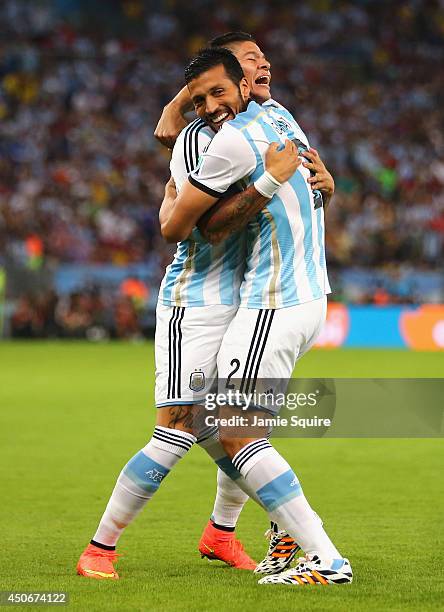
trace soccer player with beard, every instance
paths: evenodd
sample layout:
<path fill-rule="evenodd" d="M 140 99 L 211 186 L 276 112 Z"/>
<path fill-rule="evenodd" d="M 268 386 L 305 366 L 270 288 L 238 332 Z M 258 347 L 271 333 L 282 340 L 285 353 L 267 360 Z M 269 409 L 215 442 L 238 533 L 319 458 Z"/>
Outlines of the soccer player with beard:
<path fill-rule="evenodd" d="M 265 102 L 271 98 L 271 65 L 251 34 L 244 32 L 229 32 L 211 40 L 209 46 L 216 48 L 220 47 L 227 48 L 236 56 L 250 85 L 251 97 L 260 104 Z M 193 108 L 188 88 L 184 86 L 173 99 L 165 106 L 154 133 L 159 142 L 172 149 L 178 136 L 188 123 L 184 115 Z M 323 197 L 325 209 L 326 208 L 334 192 L 335 187 L 333 178 L 315 149 L 311 148 L 302 154 L 308 160 L 302 163 L 312 173 L 308 180 L 313 190 L 321 190 Z"/>
<path fill-rule="evenodd" d="M 231 380 L 233 388 L 241 392 L 255 392 L 257 380 L 289 380 L 296 362 L 313 344 L 326 317 L 326 296 L 330 291 L 326 270 L 323 209 L 318 197 L 306 185 L 307 171 L 298 169 L 283 183 L 265 170 L 270 145 L 295 143 L 301 148 L 308 148 L 307 138 L 288 111 L 271 99 L 261 106 L 253 101 L 248 103 L 249 87 L 241 67 L 233 55 L 227 49 L 205 49 L 187 66 L 185 77 L 196 112 L 214 130 L 226 121 L 204 152 L 196 170 L 192 172 L 173 203 L 169 204 L 161 219 L 162 235 L 169 241 L 187 240 L 196 225 L 206 234 L 210 222 L 199 222 L 233 186 L 241 182 L 249 185 L 242 196 L 244 205 L 234 207 L 218 202 L 219 231 L 209 239 L 215 242 L 224 241 L 248 224 L 246 268 L 240 291 L 240 305 L 224 336 L 217 359 L 218 374 L 221 380 Z M 272 521 L 284 526 L 307 555 L 296 567 L 261 579 L 261 584 L 344 584 L 353 581 L 350 562 L 338 552 L 305 498 L 299 480 L 288 464 L 267 440 L 266 432 L 233 436 L 231 432 L 219 427 L 220 441 L 232 464 L 243 479 L 243 488 L 262 504 Z M 221 409 L 221 417 L 233 416 L 233 408 Z M 253 210 L 259 213 L 250 223 L 247 215 Z M 240 381 L 231 378 L 239 369 L 243 373 Z"/>
<path fill-rule="evenodd" d="M 235 567 L 253 570 L 257 565 L 244 551 L 233 532 L 237 517 L 248 497 L 242 490 L 243 478 L 235 470 L 215 435 L 215 428 L 203 428 L 193 420 L 193 405 L 202 402 L 217 374 L 217 355 L 224 334 L 237 310 L 240 284 L 243 276 L 245 259 L 243 235 L 234 236 L 214 247 L 194 232 L 180 243 L 174 260 L 168 268 L 160 290 L 156 326 L 156 398 L 157 414 L 156 425 L 150 442 L 130 460 L 121 472 L 93 539 L 80 557 L 77 567 L 78 574 L 95 579 L 119 579 L 114 566 L 117 556 L 115 550 L 117 542 L 126 526 L 130 524 L 158 489 L 163 479 L 197 441 L 224 471 L 220 471 L 218 481 L 227 480 L 230 486 L 220 486 L 214 517 L 216 524 L 209 522 L 201 549 L 206 556 L 220 559 Z M 222 120 L 209 127 L 199 119 L 190 125 L 176 144 L 171 166 L 178 187 L 187 181 L 189 172 L 196 169 L 198 156 L 217 130 Z M 267 153 L 266 169 L 275 180 L 284 181 L 291 176 L 300 163 L 295 145 L 288 143 L 280 152 L 274 144 Z M 160 213 L 161 224 L 169 213 L 170 198 L 166 197 Z M 214 530 L 218 538 L 212 542 L 208 537 Z M 233 103 L 238 104 L 237 88 Z M 237 479 L 237 484 L 232 484 L 231 478 Z M 263 206 L 267 199 L 260 197 Z M 222 524 L 216 523 L 220 515 Z"/>
<path fill-rule="evenodd" d="M 179 176 L 180 187 L 205 147 L 227 118 L 222 116 L 219 121 L 212 126 L 213 130 L 206 128 L 199 119 L 188 125 L 183 113 L 193 108 L 188 88 L 185 86 L 165 108 L 154 133 L 161 143 L 170 147 L 176 142 L 173 150 L 171 166 L 172 177 Z M 217 492 L 211 519 L 206 527 L 199 543 L 199 549 L 202 555 L 221 559 L 229 562 L 232 549 L 233 534 L 228 535 L 227 530 L 234 530 L 239 514 L 248 497 L 241 493 L 236 485 L 242 482 L 237 473 L 229 470 L 223 471 L 230 463 L 219 458 L 220 465 L 217 478 Z M 252 99 L 261 104 L 271 99 L 270 87 L 271 79 L 270 64 L 252 36 L 244 32 L 230 32 L 212 40 L 210 45 L 215 48 L 221 47 L 228 48 L 236 57 L 241 65 L 250 87 Z M 276 523 L 272 523 L 270 528 L 266 533 L 270 540 L 266 556 L 257 566 L 256 573 L 273 573 L 284 570 L 290 563 L 299 550 L 298 546 L 284 530 L 280 530 Z M 303 165 L 311 171 L 308 180 L 315 194 L 321 192 L 326 207 L 334 192 L 334 181 L 315 149 L 307 148 L 301 152 L 306 158 Z M 167 203 L 173 201 L 176 194 L 172 181 L 167 187 L 163 210 Z M 244 214 L 251 218 L 255 210 L 244 208 Z M 213 315 L 202 310 L 202 316 L 211 319 Z M 226 476 L 236 474 L 237 480 L 233 481 Z M 217 260 L 217 250 L 213 249 L 212 256 Z M 239 206 L 235 203 L 237 216 Z M 235 286 L 239 287 L 239 278 Z M 212 240 L 216 239 L 213 231 Z"/>
<path fill-rule="evenodd" d="M 158 311 L 156 342 L 156 403 L 159 408 L 157 426 L 150 444 L 131 460 L 122 472 L 93 540 L 79 560 L 78 573 L 95 578 L 117 578 L 112 562 L 116 559 L 115 545 L 125 526 L 130 523 L 156 489 L 175 461 L 182 457 L 194 441 L 183 434 L 185 440 L 179 439 L 182 424 L 189 419 L 188 404 L 195 400 L 198 384 L 215 376 L 217 350 L 224 332 L 237 308 L 238 290 L 242 274 L 239 265 L 242 259 L 236 237 L 219 249 L 191 238 L 179 245 L 175 260 L 168 270 L 163 283 Z M 211 432 L 197 432 L 199 442 L 225 471 L 218 469 L 218 489 L 213 516 L 216 522 L 209 522 L 199 545 L 202 554 L 223 560 L 235 567 L 251 570 L 255 566 L 234 535 L 234 526 L 247 497 L 239 487 L 243 480 L 227 459 L 223 450 Z M 214 134 L 198 120 L 192 123 L 184 132 L 176 150 L 182 154 L 182 159 L 173 153 L 172 170 L 180 184 L 194 167 L 201 152 Z M 238 38 L 238 52 L 243 54 L 244 69 L 249 77 L 258 99 L 269 97 L 269 66 L 260 50 L 248 35 L 235 34 Z M 283 534 L 272 533 L 269 555 L 258 569 L 265 573 L 274 572 L 286 566 L 298 549 L 294 541 Z M 144 463 L 145 457 L 157 452 L 156 447 L 176 454 L 174 461 L 164 459 L 169 465 L 162 471 L 155 467 L 145 471 L 155 483 L 148 483 L 151 490 L 142 495 L 140 489 L 141 481 L 131 482 L 135 477 L 132 469 Z M 282 174 L 282 166 L 289 163 L 288 150 L 279 155 L 272 147 L 267 162 L 267 169 L 282 181 L 286 178 L 287 167 Z M 318 177 L 327 197 L 331 194 L 332 178 L 318 165 Z M 197 359 L 186 361 L 188 355 L 202 356 L 202 345 L 208 358 L 196 368 Z M 249 208 L 244 224 L 267 202 L 263 198 L 258 208 Z M 175 196 L 175 191 L 170 182 L 166 190 L 165 204 Z M 211 306 L 211 316 L 205 316 L 205 305 Z M 237 478 L 237 485 L 233 485 L 232 476 Z M 203 387 L 202 396 L 208 390 Z"/>

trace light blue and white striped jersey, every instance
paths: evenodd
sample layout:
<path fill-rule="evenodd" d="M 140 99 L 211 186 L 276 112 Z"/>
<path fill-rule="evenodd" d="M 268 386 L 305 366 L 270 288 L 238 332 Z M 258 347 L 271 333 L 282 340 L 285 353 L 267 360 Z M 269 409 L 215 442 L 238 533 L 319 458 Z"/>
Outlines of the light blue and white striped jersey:
<path fill-rule="evenodd" d="M 253 308 L 283 308 L 317 299 L 330 292 L 326 266 L 324 236 L 324 211 L 322 206 L 318 206 L 310 186 L 307 182 L 310 172 L 301 165 L 294 174 L 278 191 L 263 210 L 247 226 L 247 265 L 241 288 L 241 306 Z M 250 184 L 264 173 L 264 158 L 270 142 L 283 142 L 287 139 L 298 139 L 302 148 L 309 146 L 307 138 L 290 113 L 275 101 L 270 100 L 261 106 L 254 102 L 250 102 L 246 111 L 239 114 L 232 120 L 224 124 L 204 153 L 197 168 L 190 176 L 192 184 L 217 197 L 226 192 L 230 185 L 247 177 Z"/>
<path fill-rule="evenodd" d="M 240 298 L 240 288 L 245 267 L 245 233 L 240 233 L 232 236 L 221 244 L 213 246 L 203 240 L 196 227 L 189 239 L 178 243 L 173 261 L 167 268 L 159 290 L 159 300 L 162 304 L 170 306 L 238 305 Z M 174 147 L 170 164 L 171 174 L 179 192 L 191 171 L 197 166 L 199 158 L 214 136 L 214 133 L 202 120 L 198 119 L 187 126 L 178 137 Z"/>

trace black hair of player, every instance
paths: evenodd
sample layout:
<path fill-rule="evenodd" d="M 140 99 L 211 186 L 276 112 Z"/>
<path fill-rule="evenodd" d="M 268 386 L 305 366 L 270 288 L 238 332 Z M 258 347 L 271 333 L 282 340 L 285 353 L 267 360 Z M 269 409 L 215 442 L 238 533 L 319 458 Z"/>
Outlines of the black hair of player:
<path fill-rule="evenodd" d="M 209 47 L 214 48 L 225 47 L 233 43 L 240 43 L 246 41 L 256 43 L 256 41 L 252 35 L 248 33 L 240 31 L 233 31 L 216 37 L 209 41 Z"/>
<path fill-rule="evenodd" d="M 207 48 L 200 50 L 198 54 L 188 65 L 185 69 L 185 81 L 187 84 L 198 77 L 205 72 L 219 65 L 223 65 L 226 73 L 232 82 L 238 86 L 244 75 L 242 68 L 236 57 L 229 50 L 222 47 L 217 47 L 213 48 Z"/>

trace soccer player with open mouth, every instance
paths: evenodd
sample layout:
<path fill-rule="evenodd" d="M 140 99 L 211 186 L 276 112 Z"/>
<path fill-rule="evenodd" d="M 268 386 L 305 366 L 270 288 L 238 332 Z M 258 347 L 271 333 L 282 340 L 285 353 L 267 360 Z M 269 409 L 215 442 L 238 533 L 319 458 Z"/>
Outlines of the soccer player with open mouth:
<path fill-rule="evenodd" d="M 169 420 L 157 427 L 149 444 L 129 462 L 120 477 L 94 540 L 82 556 L 78 568 L 79 573 L 96 578 L 116 578 L 117 574 L 112 565 L 115 543 L 125 525 L 129 523 L 155 491 L 164 477 L 179 458 L 184 455 L 196 439 L 192 433 L 186 431 L 186 426 L 182 427 L 189 419 L 190 410 L 185 410 L 181 391 L 182 383 L 180 369 L 181 348 L 178 342 L 182 335 L 181 325 L 186 319 L 186 306 L 172 306 L 172 315 L 168 323 L 170 340 L 169 347 L 168 380 L 166 385 L 167 403 L 174 406 L 163 411 Z M 241 108 L 227 105 L 222 108 L 217 108 L 206 117 L 215 129 L 236 115 Z M 273 154 L 277 163 L 278 172 L 272 176 L 278 176 L 283 183 L 288 177 L 285 172 L 279 175 L 279 165 L 284 157 L 292 150 L 287 146 L 285 151 L 279 156 L 275 147 L 266 156 L 273 168 Z M 190 376 L 189 383 L 190 390 L 195 392 L 206 378 L 197 370 L 194 376 Z M 248 566 L 249 561 L 239 544 L 235 547 L 231 546 L 226 547 L 237 550 L 237 559 L 240 567 L 243 563 Z M 190 146 L 191 139 L 186 140 L 185 135 L 183 140 L 190 154 L 187 164 L 192 169 L 194 147 Z M 180 289 L 184 282 L 186 267 L 178 273 L 182 282 L 175 287 L 175 299 L 180 299 Z M 188 136 L 191 131 L 204 134 L 204 129 L 201 123 L 194 123 L 187 132 Z M 214 447 L 219 446 L 210 435 L 200 441 Z M 228 527 L 226 542 L 230 544 L 236 543 Z M 225 462 L 225 468 L 229 462 L 223 456 L 216 460 L 220 466 Z M 227 324 L 227 310 L 219 321 L 223 326 Z M 234 252 L 239 250 L 239 245 L 234 245 L 230 256 L 234 258 Z M 261 207 L 268 200 L 260 195 Z M 191 318 L 190 322 L 191 328 L 197 324 Z M 183 334 L 187 337 L 185 324 Z M 237 505 L 243 507 L 245 500 Z M 220 235 L 214 239 L 221 241 Z M 246 222 L 245 213 L 242 222 Z M 193 293 L 184 293 L 187 297 Z M 237 305 L 229 303 L 230 307 Z"/>
<path fill-rule="evenodd" d="M 165 108 L 154 133 L 162 144 L 169 147 L 174 146 L 171 165 L 172 178 L 179 176 L 175 187 L 182 186 L 185 177 L 191 170 L 215 133 L 229 117 L 227 112 L 222 109 L 216 123 L 208 130 L 199 118 L 188 126 L 183 114 L 193 109 L 188 87 L 185 86 Z M 236 541 L 233 534 L 227 536 L 227 530 L 234 530 L 236 523 L 246 499 L 239 490 L 240 480 L 231 480 L 219 466 L 217 478 L 217 491 L 212 517 L 205 529 L 199 544 L 201 555 L 221 559 L 236 567 L 243 567 L 234 553 L 236 547 L 231 543 Z M 261 104 L 271 99 L 271 66 L 252 36 L 244 32 L 230 32 L 211 40 L 210 46 L 228 48 L 238 59 L 250 86 L 251 98 Z M 268 551 L 264 559 L 256 567 L 256 573 L 275 573 L 286 568 L 300 549 L 291 537 L 284 530 L 280 530 L 275 522 L 265 534 L 270 539 Z M 239 275 L 233 275 L 225 281 L 230 272 L 225 265 L 220 273 L 215 264 L 223 252 L 218 244 L 212 247 L 199 244 L 201 263 L 204 249 L 211 253 L 212 271 L 196 263 L 196 256 L 189 247 L 187 259 L 183 260 L 183 243 L 179 243 L 175 263 L 182 249 L 182 264 L 188 263 L 194 280 L 205 275 L 204 287 L 212 286 L 210 279 L 213 275 L 218 285 L 233 286 L 234 290 L 240 289 Z M 334 190 L 334 182 L 316 150 L 303 151 L 307 159 L 304 164 L 311 172 L 308 181 L 313 189 L 322 192 L 324 207 L 328 205 Z M 200 317 L 210 331 L 216 310 L 206 302 L 204 307 L 200 301 L 201 310 Z M 190 280 L 179 276 L 181 286 L 181 302 L 175 300 L 174 305 L 188 305 L 183 300 Z M 165 201 L 173 201 L 177 191 L 169 184 Z M 210 302 L 217 306 L 221 306 L 221 298 L 216 290 Z M 187 371 L 188 352 L 184 350 L 182 367 Z M 188 327 L 189 336 L 200 333 L 200 327 L 193 329 Z M 224 331 L 219 325 L 217 332 L 221 340 Z M 190 248 L 193 244 L 192 237 L 187 241 Z M 239 203 L 234 201 L 234 208 L 238 211 Z M 218 460 L 221 464 L 227 461 L 219 456 Z M 186 337 L 181 336 L 185 346 L 187 341 Z M 226 244 L 226 255 L 231 244 Z M 237 240 L 236 236 L 231 236 L 230 241 Z M 225 453 L 220 448 L 216 454 Z M 212 337 L 215 331 L 214 325 L 211 332 Z M 212 238 L 213 242 L 215 237 L 213 229 Z M 194 156 L 189 154 L 195 150 Z M 213 372 L 216 367 L 214 360 Z M 192 370 L 194 362 L 190 364 Z"/>
<path fill-rule="evenodd" d="M 293 141 L 309 146 L 306 137 L 289 112 L 271 99 L 261 106 L 251 100 L 248 104 L 249 90 L 248 83 L 233 55 L 225 50 L 203 50 L 187 68 L 186 79 L 197 115 L 210 122 L 224 112 L 234 112 L 236 118 L 225 123 L 204 153 L 196 170 L 191 173 L 162 224 L 162 234 L 169 241 L 184 240 L 197 224 L 205 236 L 207 226 L 199 221 L 233 185 L 248 178 L 249 186 L 243 193 L 244 205 L 234 216 L 228 204 L 216 211 L 223 220 L 214 241 L 224 240 L 248 224 L 246 269 L 241 287 L 240 306 L 222 341 L 217 361 L 219 379 L 232 381 L 242 394 L 246 387 L 251 391 L 260 379 L 287 380 L 291 377 L 296 361 L 312 346 L 325 319 L 327 294 L 330 290 L 326 271 L 323 208 L 316 205 L 316 200 L 306 181 L 307 176 L 299 166 L 287 181 L 263 171 L 270 146 L 275 142 L 290 148 Z M 234 467 L 244 479 L 244 486 L 252 498 L 259 499 L 271 519 L 285 528 L 307 554 L 297 567 L 261 579 L 260 584 L 339 584 L 352 582 L 350 562 L 340 554 L 324 530 L 321 522 L 310 507 L 294 472 L 264 436 L 260 437 L 227 435 L 223 428 L 219 430 L 220 440 Z M 247 219 L 249 211 L 263 204 L 254 221 Z M 242 378 L 236 382 L 231 378 L 235 361 Z M 231 406 L 226 414 L 221 408 L 221 417 L 232 415 Z"/>

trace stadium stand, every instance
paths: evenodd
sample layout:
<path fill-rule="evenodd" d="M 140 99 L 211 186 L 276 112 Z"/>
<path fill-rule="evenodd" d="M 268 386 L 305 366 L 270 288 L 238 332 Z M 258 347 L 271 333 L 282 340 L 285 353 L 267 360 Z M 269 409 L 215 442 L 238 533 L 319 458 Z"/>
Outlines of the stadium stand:
<path fill-rule="evenodd" d="M 9 333 L 22 336 L 84 335 L 89 328 L 103 328 L 116 337 L 138 336 L 151 326 L 157 287 L 172 250 L 160 239 L 157 214 L 168 172 L 168 154 L 152 136 L 161 109 L 182 84 L 185 60 L 212 36 L 234 28 L 253 32 L 272 62 L 274 97 L 290 108 L 335 177 L 336 193 L 328 214 L 328 259 L 336 300 L 357 303 L 415 303 L 444 301 L 444 108 L 442 78 L 444 55 L 444 10 L 437 0 L 379 1 L 250 2 L 195 0 L 191 3 L 115 0 L 108 2 L 105 20 L 102 2 L 77 0 L 45 1 L 6 0 L 0 4 L 0 265 L 6 272 L 6 309 Z M 148 287 L 143 298 L 125 295 L 121 286 L 126 277 L 138 279 Z"/>

